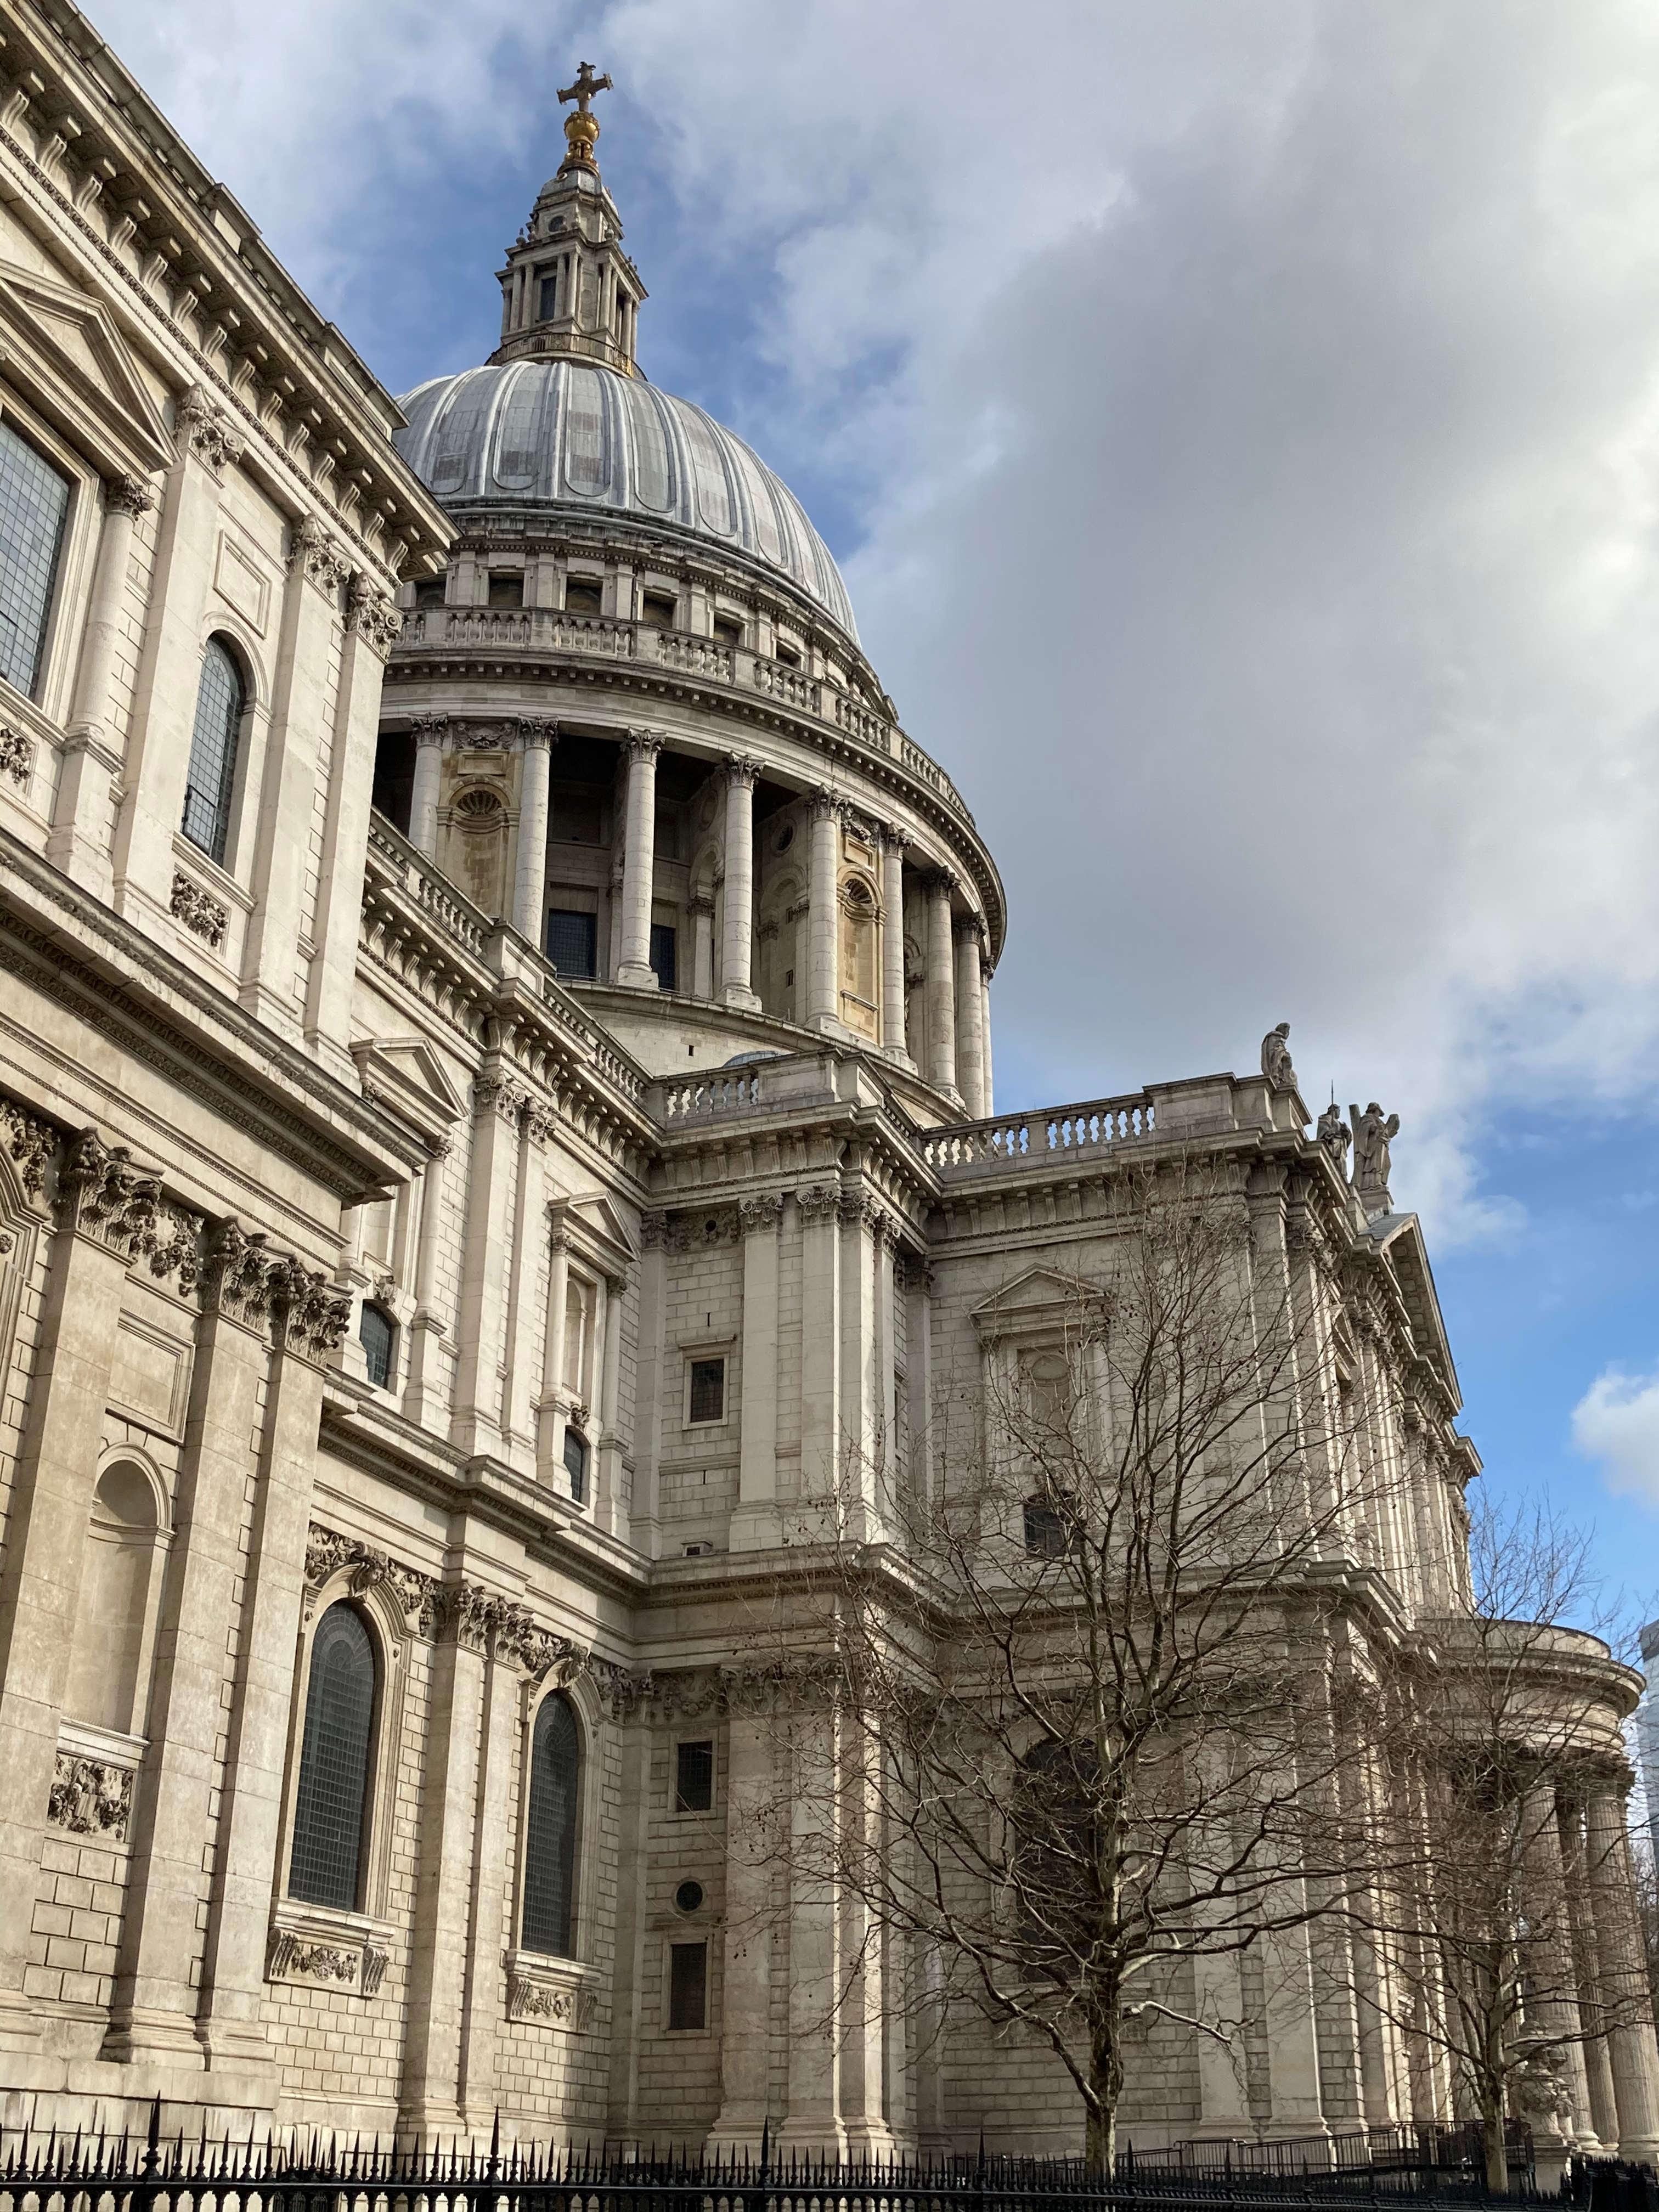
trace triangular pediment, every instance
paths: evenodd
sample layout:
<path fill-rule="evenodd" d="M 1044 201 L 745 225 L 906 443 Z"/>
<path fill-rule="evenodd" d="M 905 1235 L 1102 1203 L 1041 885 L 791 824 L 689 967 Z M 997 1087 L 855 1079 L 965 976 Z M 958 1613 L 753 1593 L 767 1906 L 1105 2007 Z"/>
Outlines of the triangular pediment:
<path fill-rule="evenodd" d="M 625 1264 L 637 1256 L 635 1244 L 630 1237 L 624 1218 L 610 1198 L 601 1192 L 590 1192 L 554 1202 L 550 1211 L 562 1218 L 567 1229 L 574 1230 L 581 1240 L 591 1245 L 595 1255 L 608 1255 L 612 1261 Z"/>
<path fill-rule="evenodd" d="M 142 475 L 170 465 L 176 449 L 160 410 L 124 337 L 106 309 L 94 299 L 59 282 L 9 262 L 0 261 L 0 343 L 5 347 L 7 373 L 27 389 L 33 402 L 78 442 L 84 444 L 87 414 L 118 451 L 120 464 Z"/>
<path fill-rule="evenodd" d="M 975 1330 L 986 1340 L 1034 1329 L 1048 1334 L 1078 1326 L 1092 1295 L 1086 1283 L 1038 1264 L 1019 1273 L 970 1311 Z"/>
<path fill-rule="evenodd" d="M 439 1137 L 466 1110 L 446 1073 L 440 1056 L 425 1039 L 414 1036 L 400 1038 L 360 1040 L 351 1049 L 365 1097 L 372 1097 L 413 1125 L 424 1137 Z"/>

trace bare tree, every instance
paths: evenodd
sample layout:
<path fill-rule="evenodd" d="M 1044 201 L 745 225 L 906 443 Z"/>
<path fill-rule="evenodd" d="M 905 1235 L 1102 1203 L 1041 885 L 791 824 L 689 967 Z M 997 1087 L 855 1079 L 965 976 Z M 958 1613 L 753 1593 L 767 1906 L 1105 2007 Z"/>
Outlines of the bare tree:
<path fill-rule="evenodd" d="M 1373 1877 L 1351 1890 L 1367 1972 L 1359 1978 L 1360 1999 L 1451 2070 L 1460 2107 L 1482 2121 L 1488 2187 L 1508 2188 L 1505 2118 L 1524 2118 L 1547 2139 L 1585 2129 L 1588 2105 L 1610 2109 L 1621 2037 L 1651 2023 L 1644 1972 L 1632 1973 L 1636 1931 L 1619 1781 L 1621 1722 L 1640 1685 L 1601 1638 L 1576 1626 L 1594 1607 L 1585 1540 L 1534 1508 L 1506 1514 L 1477 1505 L 1469 1537 L 1473 1606 L 1455 1616 L 1421 1624 L 1391 1705 L 1372 1738 L 1383 1782 L 1372 1810 Z"/>
<path fill-rule="evenodd" d="M 753 1837 L 786 1832 L 796 1872 L 858 1900 L 864 1934 L 833 1995 L 841 2008 L 903 2007 L 933 2034 L 964 2006 L 1050 2051 L 1082 2099 L 1090 2166 L 1111 2171 L 1127 2047 L 1164 2021 L 1195 2037 L 1217 2101 L 1250 2124 L 1238 2089 L 1245 1960 L 1255 2003 L 1282 2026 L 1287 2064 L 1304 2046 L 1310 2113 L 1317 2114 L 1309 1925 L 1338 1904 L 1351 1852 L 1334 1813 L 1340 1732 L 1327 1686 L 1324 1565 L 1370 1554 L 1362 1531 L 1380 1510 L 1382 1477 L 1361 1467 L 1338 1364 L 1336 1291 L 1307 1253 L 1288 1249 L 1278 1206 L 1252 1209 L 1243 1164 L 1180 1160 L 1118 1179 L 1097 1245 L 1097 1279 L 1047 1268 L 981 1316 L 981 1370 L 938 1409 L 924 1481 L 849 1466 L 837 1517 L 819 1500 L 801 1513 L 798 1573 L 759 1637 L 832 1651 L 835 1756 L 806 1753 L 810 1723 L 790 1721 L 792 1819 Z"/>

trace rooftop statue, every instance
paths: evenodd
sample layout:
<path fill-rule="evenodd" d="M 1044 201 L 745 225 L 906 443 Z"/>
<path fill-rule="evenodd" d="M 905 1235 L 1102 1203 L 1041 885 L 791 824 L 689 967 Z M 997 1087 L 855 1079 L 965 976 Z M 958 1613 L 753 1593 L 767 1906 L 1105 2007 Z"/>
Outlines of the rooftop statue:
<path fill-rule="evenodd" d="M 1401 1126 L 1396 1113 L 1384 1118 L 1379 1104 L 1373 1100 L 1361 1115 L 1357 1107 L 1351 1106 L 1355 1152 L 1354 1185 L 1363 1197 L 1374 1196 L 1391 1204 L 1389 1183 L 1391 1162 L 1389 1146 Z"/>
<path fill-rule="evenodd" d="M 1317 1142 L 1325 1149 L 1345 1179 L 1347 1173 L 1347 1157 L 1351 1139 L 1349 1126 L 1343 1122 L 1334 1101 L 1320 1114 L 1316 1129 Z"/>
<path fill-rule="evenodd" d="M 1261 1047 L 1261 1069 L 1271 1087 L 1276 1090 L 1296 1090 L 1297 1079 L 1288 1046 L 1290 1023 L 1286 1021 L 1280 1023 L 1264 1037 Z"/>

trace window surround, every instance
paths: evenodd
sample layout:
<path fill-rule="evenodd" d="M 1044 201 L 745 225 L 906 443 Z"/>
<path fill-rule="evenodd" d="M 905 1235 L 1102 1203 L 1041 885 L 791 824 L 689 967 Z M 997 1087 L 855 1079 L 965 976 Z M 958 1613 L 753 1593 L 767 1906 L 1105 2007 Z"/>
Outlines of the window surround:
<path fill-rule="evenodd" d="M 237 879 L 249 872 L 257 835 L 259 795 L 264 777 L 269 738 L 270 690 L 263 653 L 247 624 L 228 606 L 222 602 L 204 610 L 198 642 L 197 681 L 209 646 L 216 637 L 231 649 L 245 687 L 244 706 L 238 732 L 236 768 L 229 799 L 224 861 L 219 862 L 184 835 L 181 822 L 173 825 L 175 852 L 188 865 L 208 872 L 211 888 L 251 914 L 255 902 Z"/>
<path fill-rule="evenodd" d="M 718 1726 L 707 1729 L 689 1729 L 676 1732 L 669 1743 L 666 1818 L 676 1822 L 709 1822 L 720 1817 L 722 1808 L 722 1740 Z M 678 1802 L 678 1767 L 681 1746 L 706 1743 L 711 1746 L 710 1803 L 707 1808 L 682 1808 Z"/>
<path fill-rule="evenodd" d="M 392 1933 L 388 1905 L 398 1750 L 402 1737 L 410 1635 L 406 1620 L 383 1584 L 354 1589 L 355 1568 L 348 1565 L 307 1596 L 291 1701 L 267 1979 L 307 1972 L 276 1940 L 282 1930 L 294 1935 L 301 1950 L 315 1946 L 359 1954 L 358 1978 L 342 1981 L 349 1993 L 361 1994 L 380 1977 L 364 1954 L 366 1949 L 388 1950 Z M 368 1626 L 377 1662 L 377 1692 L 371 1731 L 358 1903 L 352 1911 L 319 1905 L 287 1896 L 313 1646 L 317 1626 L 331 1606 L 343 1599 L 351 1601 Z"/>
<path fill-rule="evenodd" d="M 679 1339 L 676 1347 L 682 1358 L 682 1429 L 703 1437 L 731 1427 L 738 1414 L 737 1336 L 732 1333 Z M 693 1421 L 691 1415 L 692 1370 L 694 1364 L 720 1358 L 725 1362 L 725 1382 L 722 1413 L 718 1419 Z"/>
<path fill-rule="evenodd" d="M 513 2021 L 548 2029 L 580 2032 L 587 2024 L 605 1977 L 594 1957 L 600 1847 L 602 1717 L 590 1684 L 583 1678 L 562 1683 L 546 1678 L 524 1683 L 519 1733 L 514 1875 L 511 1898 L 512 1942 L 507 1952 L 507 2014 Z M 529 1825 L 529 1781 L 536 1717 L 545 1698 L 562 1695 L 574 1713 L 579 1734 L 580 1765 L 572 1900 L 573 1955 L 563 1957 L 526 1950 L 521 1939 Z"/>
<path fill-rule="evenodd" d="M 720 1948 L 707 1935 L 690 1935 L 685 1919 L 676 1915 L 674 1926 L 663 1929 L 659 1938 L 661 1966 L 660 2033 L 678 2042 L 713 2039 L 716 2033 L 714 2024 L 716 2015 L 716 1971 Z M 677 1945 L 701 1942 L 705 1956 L 704 2006 L 703 2022 L 700 2027 L 677 2028 L 671 2026 L 672 1951 Z"/>

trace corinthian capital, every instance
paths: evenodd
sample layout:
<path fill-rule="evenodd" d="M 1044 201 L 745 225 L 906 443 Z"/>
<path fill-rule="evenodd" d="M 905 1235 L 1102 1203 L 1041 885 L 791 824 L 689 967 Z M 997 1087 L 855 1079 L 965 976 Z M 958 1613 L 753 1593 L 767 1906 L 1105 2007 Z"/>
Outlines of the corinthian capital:
<path fill-rule="evenodd" d="M 155 505 L 155 492 L 143 479 L 133 474 L 125 472 L 105 482 L 105 500 L 106 511 L 126 514 L 137 518 L 151 510 Z"/>
<path fill-rule="evenodd" d="M 630 765 L 654 761 L 663 750 L 665 739 L 661 734 L 654 732 L 636 730 L 629 732 L 624 742 L 624 750 Z"/>
<path fill-rule="evenodd" d="M 753 789 L 763 773 L 763 763 L 753 757 L 734 754 L 726 757 L 726 768 L 728 785 L 738 788 Z"/>

